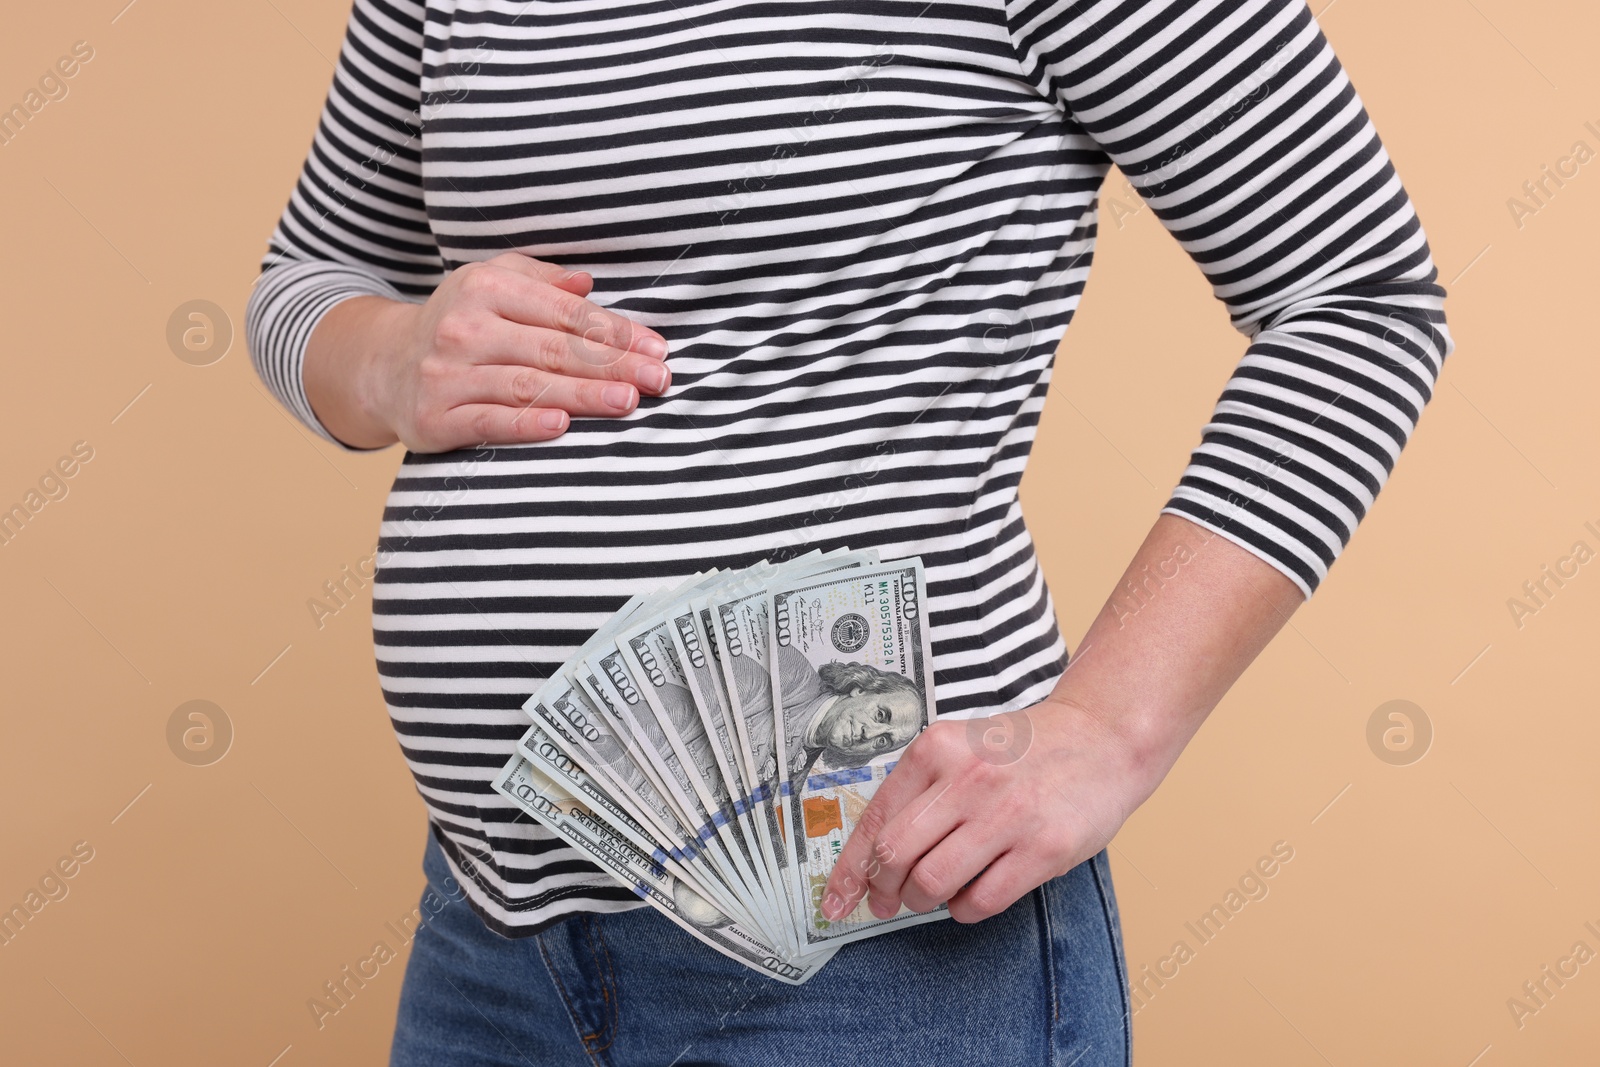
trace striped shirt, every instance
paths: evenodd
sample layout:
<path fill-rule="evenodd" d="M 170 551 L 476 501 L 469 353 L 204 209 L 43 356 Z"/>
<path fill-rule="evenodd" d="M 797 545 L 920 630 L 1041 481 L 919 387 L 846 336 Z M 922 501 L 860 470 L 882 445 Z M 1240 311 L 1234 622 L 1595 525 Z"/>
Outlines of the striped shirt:
<path fill-rule="evenodd" d="M 486 924 L 522 936 L 575 911 L 618 911 L 641 902 L 511 807 L 489 785 L 529 722 L 519 706 L 630 595 L 702 570 L 846 545 L 926 562 L 939 714 L 956 717 L 1019 709 L 1048 695 L 1068 658 L 1017 497 L 1058 348 L 1083 291 L 1095 244 L 1100 189 L 1113 161 L 1197 265 L 1249 343 L 1165 508 L 1242 545 L 1312 594 L 1385 483 L 1453 347 L 1425 234 L 1357 95 L 1302 0 L 355 0 L 336 74 L 302 174 L 274 233 L 247 311 L 247 339 L 260 376 L 290 410 L 326 438 L 301 386 L 303 350 L 321 314 L 360 293 L 422 302 L 454 267 L 514 250 L 595 276 L 594 299 L 667 337 L 674 385 L 623 419 L 578 419 L 555 441 L 405 457 L 384 510 L 373 609 L 377 665 L 393 724 L 440 841 Z"/>

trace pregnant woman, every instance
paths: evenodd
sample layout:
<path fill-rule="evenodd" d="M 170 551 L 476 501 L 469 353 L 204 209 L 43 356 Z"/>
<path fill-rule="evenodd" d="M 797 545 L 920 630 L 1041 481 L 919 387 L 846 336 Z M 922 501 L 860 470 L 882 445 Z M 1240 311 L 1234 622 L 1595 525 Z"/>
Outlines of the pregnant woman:
<path fill-rule="evenodd" d="M 348 449 L 407 447 L 384 512 L 373 606 L 377 667 L 398 739 L 429 812 L 430 922 L 413 943 L 392 1054 L 394 1064 L 1122 1064 L 1130 1057 L 1127 978 L 1105 844 L 1157 786 L 1208 712 L 1324 576 L 1385 483 L 1452 349 L 1426 236 L 1358 97 L 1302 0 L 358 0 L 304 172 L 279 223 L 247 311 L 248 343 L 264 381 L 308 427 Z M 926 562 L 939 722 L 916 739 L 869 809 L 835 872 L 828 907 L 949 907 L 951 917 L 850 945 L 804 987 L 767 981 L 698 944 L 496 795 L 489 784 L 527 724 L 522 701 L 628 597 L 701 571 L 845 546 Z M 1124 578 L 1142 590 L 1137 614 L 1110 600 L 1069 657 L 1017 498 L 1058 346 L 1080 300 L 1094 251 L 1099 190 L 1114 162 L 1204 274 L 1249 345 Z M 1130 387 L 1186 352 L 1124 352 Z"/>

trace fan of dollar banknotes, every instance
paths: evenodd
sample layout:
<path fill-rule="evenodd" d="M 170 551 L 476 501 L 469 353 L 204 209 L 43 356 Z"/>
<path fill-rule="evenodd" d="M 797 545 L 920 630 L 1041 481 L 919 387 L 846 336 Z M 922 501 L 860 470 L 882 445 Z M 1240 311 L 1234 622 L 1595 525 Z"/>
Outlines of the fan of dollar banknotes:
<path fill-rule="evenodd" d="M 878 919 L 864 903 L 833 922 L 822 915 L 821 898 L 837 856 L 876 789 L 913 739 L 935 716 L 924 572 L 919 558 L 880 562 L 876 552 L 840 550 L 695 576 L 680 586 L 633 598 L 523 705 L 534 721 L 494 784 L 497 790 L 702 942 L 771 977 L 797 985 L 816 973 L 844 943 L 949 914 L 945 908 Z"/>

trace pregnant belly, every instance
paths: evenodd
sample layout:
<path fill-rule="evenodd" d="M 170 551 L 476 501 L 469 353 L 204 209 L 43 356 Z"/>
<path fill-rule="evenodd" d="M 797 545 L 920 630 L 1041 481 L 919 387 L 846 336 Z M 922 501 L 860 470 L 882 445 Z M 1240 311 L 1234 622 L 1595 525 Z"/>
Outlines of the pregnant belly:
<path fill-rule="evenodd" d="M 1049 599 L 1016 499 L 1016 479 L 989 464 L 951 464 L 938 450 L 882 449 L 879 442 L 846 441 L 801 456 L 779 444 L 733 465 L 712 452 L 692 462 L 661 448 L 630 457 L 619 443 L 591 444 L 579 438 L 562 451 L 541 446 L 407 457 L 391 491 L 384 517 L 374 598 L 374 634 L 380 679 L 397 727 L 430 736 L 453 730 L 455 742 L 483 759 L 508 749 L 527 723 L 520 704 L 631 596 L 712 568 L 734 568 L 836 547 L 876 548 L 885 559 L 919 555 L 926 567 L 940 712 L 996 710 L 1065 665 Z"/>
<path fill-rule="evenodd" d="M 877 432 L 856 437 L 843 433 L 810 450 L 782 441 L 747 448 L 734 463 L 723 444 L 704 449 L 646 448 L 620 437 L 574 435 L 559 448 L 536 447 L 408 457 L 395 480 L 384 515 L 373 603 L 374 641 L 380 683 L 401 748 L 431 818 L 457 865 L 467 862 L 508 906 L 607 886 L 606 877 L 573 858 L 558 859 L 555 842 L 489 785 L 530 723 L 521 705 L 630 596 L 714 567 L 732 568 L 834 547 L 876 548 L 884 558 L 920 556 L 926 569 L 938 715 L 945 717 L 986 714 L 1028 705 L 1046 696 L 1066 664 L 1066 653 L 1015 494 L 1020 462 L 1012 470 L 994 459 L 993 441 L 973 444 L 982 461 L 955 461 L 935 447 L 915 448 Z"/>

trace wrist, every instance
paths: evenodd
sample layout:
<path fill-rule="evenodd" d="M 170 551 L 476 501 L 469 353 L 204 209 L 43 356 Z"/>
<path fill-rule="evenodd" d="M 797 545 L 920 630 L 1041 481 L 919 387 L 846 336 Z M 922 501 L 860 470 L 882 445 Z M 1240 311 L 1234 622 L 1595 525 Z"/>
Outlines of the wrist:
<path fill-rule="evenodd" d="M 363 295 L 340 301 L 323 314 L 308 340 L 301 377 L 309 405 L 325 429 L 347 447 L 368 449 L 386 447 L 399 439 L 389 414 L 393 407 L 388 392 L 395 378 L 392 370 L 396 353 L 401 352 L 416 306 L 377 296 Z"/>
<path fill-rule="evenodd" d="M 367 435 L 382 438 L 385 445 L 399 440 L 396 416 L 399 400 L 393 390 L 402 377 L 397 371 L 414 336 L 421 305 L 379 297 L 357 310 L 363 320 L 358 323 L 361 341 L 351 347 L 356 361 L 353 394 L 354 404 Z"/>
<path fill-rule="evenodd" d="M 1177 730 L 1171 718 L 1154 714 L 1131 705 L 1092 698 L 1069 684 L 1066 675 L 1040 707 L 1071 721 L 1074 733 L 1091 736 L 1119 770 L 1119 777 L 1131 790 L 1131 808 L 1139 805 L 1153 793 L 1176 761 L 1189 737 Z"/>

